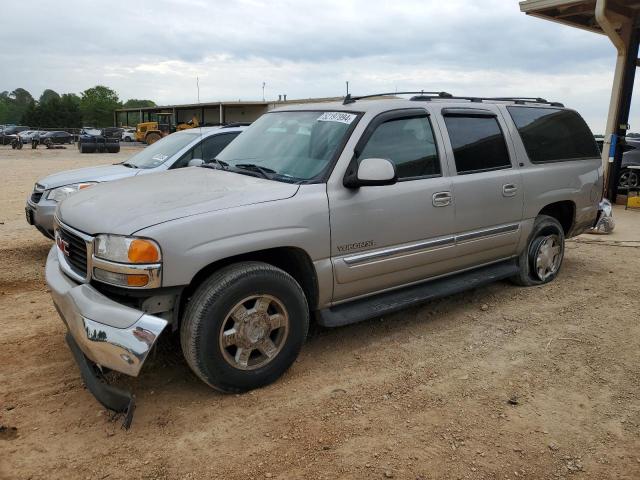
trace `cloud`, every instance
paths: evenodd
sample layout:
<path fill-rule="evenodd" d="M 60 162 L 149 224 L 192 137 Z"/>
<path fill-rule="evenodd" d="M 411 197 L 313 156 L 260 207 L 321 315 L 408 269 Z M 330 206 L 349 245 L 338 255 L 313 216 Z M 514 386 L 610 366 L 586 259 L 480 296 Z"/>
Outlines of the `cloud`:
<path fill-rule="evenodd" d="M 264 80 L 270 99 L 287 92 L 289 98 L 342 95 L 345 80 L 351 81 L 352 91 L 366 93 L 382 90 L 425 88 L 469 94 L 545 96 L 567 103 L 583 113 L 595 131 L 604 127 L 615 52 L 605 37 L 539 20 L 520 13 L 516 1 L 504 0 L 359 1 L 243 0 L 230 2 L 193 0 L 180 2 L 165 0 L 112 1 L 95 4 L 73 0 L 59 4 L 42 1 L 25 1 L 12 4 L 11 23 L 4 17 L 0 42 L 11 47 L 0 50 L 0 91 L 24 86 L 36 96 L 47 87 L 62 92 L 82 90 L 101 82 L 115 88 L 122 98 L 150 98 L 161 103 L 193 102 L 196 98 L 195 76 L 200 78 L 201 100 L 260 99 Z"/>

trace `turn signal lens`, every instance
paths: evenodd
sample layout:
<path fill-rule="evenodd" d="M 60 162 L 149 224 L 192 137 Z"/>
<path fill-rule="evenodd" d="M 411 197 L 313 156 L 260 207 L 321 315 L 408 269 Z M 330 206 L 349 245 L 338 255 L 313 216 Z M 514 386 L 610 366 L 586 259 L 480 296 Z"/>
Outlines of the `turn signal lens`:
<path fill-rule="evenodd" d="M 153 242 L 141 239 L 135 239 L 130 242 L 128 253 L 128 258 L 131 263 L 155 263 L 159 261 L 160 257 L 160 253 L 157 247 Z"/>
<path fill-rule="evenodd" d="M 131 274 L 127 275 L 127 282 L 128 286 L 136 287 L 140 287 L 145 286 L 148 282 L 148 276 L 146 275 Z"/>

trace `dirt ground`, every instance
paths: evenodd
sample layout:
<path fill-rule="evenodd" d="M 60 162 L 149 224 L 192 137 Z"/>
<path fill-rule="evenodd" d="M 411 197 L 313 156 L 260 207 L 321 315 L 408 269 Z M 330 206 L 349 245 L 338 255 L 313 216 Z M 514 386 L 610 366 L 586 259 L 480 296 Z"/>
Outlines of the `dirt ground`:
<path fill-rule="evenodd" d="M 63 337 L 64 328 L 50 300 L 43 277 L 44 262 L 51 243 L 24 221 L 23 204 L 35 181 L 42 175 L 74 167 L 120 161 L 134 151 L 129 147 L 118 155 L 79 155 L 76 150 L 0 150 L 0 478 L 175 479 L 349 478 L 448 479 L 640 479 L 640 253 L 640 213 L 616 209 L 618 228 L 613 236 L 583 236 L 568 243 L 564 267 L 557 281 L 544 287 L 522 288 L 500 283 L 386 317 L 339 329 L 314 329 L 298 361 L 278 383 L 244 395 L 221 395 L 209 389 L 193 375 L 179 353 L 164 347 L 147 365 L 138 379 L 119 379 L 136 393 L 138 405 L 131 430 L 124 431 L 85 389 Z"/>

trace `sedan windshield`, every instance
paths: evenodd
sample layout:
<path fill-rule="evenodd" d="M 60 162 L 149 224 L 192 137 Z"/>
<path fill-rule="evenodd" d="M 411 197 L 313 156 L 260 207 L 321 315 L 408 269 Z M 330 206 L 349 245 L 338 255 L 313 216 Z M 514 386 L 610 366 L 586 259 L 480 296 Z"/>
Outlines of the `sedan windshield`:
<path fill-rule="evenodd" d="M 199 132 L 189 132 L 170 135 L 154 143 L 122 163 L 123 165 L 134 168 L 147 169 L 155 168 L 162 164 L 168 159 L 173 156 L 193 141 L 201 136 Z"/>
<path fill-rule="evenodd" d="M 348 112 L 298 111 L 271 112 L 262 116 L 219 154 L 217 159 L 221 165 L 234 170 L 245 170 L 262 172 L 264 176 L 275 180 L 297 182 L 307 182 L 319 178 L 327 169 L 335 154 L 345 138 L 357 115 Z"/>

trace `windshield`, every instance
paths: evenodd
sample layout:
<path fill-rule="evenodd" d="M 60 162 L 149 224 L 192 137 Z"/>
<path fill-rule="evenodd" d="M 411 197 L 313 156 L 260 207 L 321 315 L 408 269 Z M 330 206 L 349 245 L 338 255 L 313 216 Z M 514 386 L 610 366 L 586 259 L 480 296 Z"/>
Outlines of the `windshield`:
<path fill-rule="evenodd" d="M 154 168 L 162 164 L 168 159 L 174 155 L 190 143 L 195 139 L 200 138 L 201 134 L 198 132 L 191 132 L 189 133 L 182 133 L 169 135 L 147 147 L 124 162 L 122 164 L 136 168 L 147 169 Z"/>
<path fill-rule="evenodd" d="M 230 167 L 257 167 L 273 173 L 270 178 L 283 181 L 307 181 L 317 178 L 326 171 L 334 155 L 344 139 L 351 125 L 357 118 L 356 114 L 344 112 L 300 111 L 271 112 L 262 116 L 223 150 L 217 158 Z"/>

